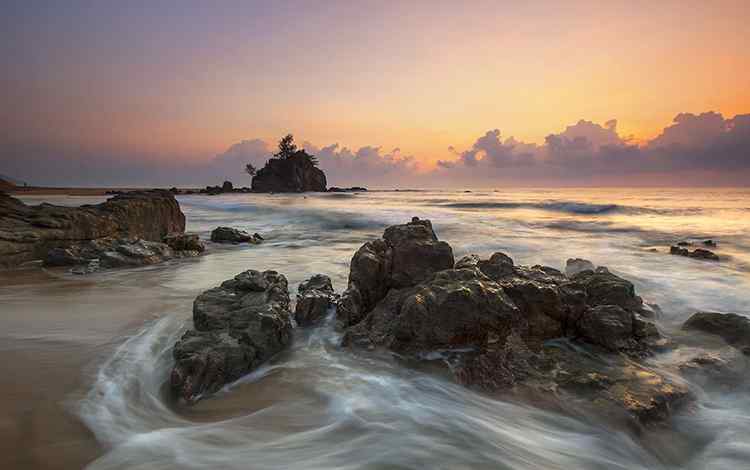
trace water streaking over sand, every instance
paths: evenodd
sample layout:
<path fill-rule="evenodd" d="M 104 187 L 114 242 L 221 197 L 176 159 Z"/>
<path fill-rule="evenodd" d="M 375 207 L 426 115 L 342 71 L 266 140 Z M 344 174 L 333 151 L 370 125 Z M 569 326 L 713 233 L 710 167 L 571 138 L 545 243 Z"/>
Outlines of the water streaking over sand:
<path fill-rule="evenodd" d="M 750 191 L 746 190 L 573 190 L 364 192 L 355 194 L 180 196 L 190 229 L 206 236 L 216 225 L 227 225 L 261 233 L 267 240 L 262 246 L 212 247 L 209 256 L 154 267 L 75 277 L 57 272 L 20 277 L 4 273 L 0 290 L 2 350 L 9 359 L 4 381 L 13 377 L 14 407 L 32 409 L 40 398 L 47 401 L 47 413 L 27 414 L 3 408 L 4 421 L 21 427 L 31 415 L 36 431 L 12 434 L 4 451 L 26 445 L 28 449 L 10 468 L 41 466 L 68 468 L 89 464 L 93 469 L 216 468 L 290 469 L 421 468 L 564 469 L 740 469 L 750 461 L 750 398 L 747 390 L 723 391 L 695 387 L 697 406 L 678 414 L 668 429 L 657 429 L 638 437 L 599 419 L 495 400 L 453 384 L 449 378 L 406 367 L 392 357 L 342 351 L 330 321 L 316 329 L 297 329 L 293 348 L 212 398 L 186 409 L 169 401 L 164 388 L 172 364 L 170 347 L 191 321 L 191 301 L 198 293 L 246 269 L 275 269 L 288 276 L 291 288 L 314 273 L 329 273 L 337 290 L 345 288 L 350 257 L 363 242 L 380 235 L 385 227 L 417 216 L 431 219 L 440 239 L 450 242 L 457 256 L 505 251 L 521 264 L 543 264 L 560 268 L 568 257 L 585 257 L 634 282 L 639 294 L 662 307 L 661 324 L 667 334 L 679 334 L 678 327 L 692 312 L 702 309 L 750 314 Z M 700 240 L 709 238 L 718 241 L 721 264 L 667 255 L 669 244 L 683 239 Z M 678 359 L 667 353 L 650 361 L 657 368 Z M 85 424 L 75 425 L 63 409 Z"/>

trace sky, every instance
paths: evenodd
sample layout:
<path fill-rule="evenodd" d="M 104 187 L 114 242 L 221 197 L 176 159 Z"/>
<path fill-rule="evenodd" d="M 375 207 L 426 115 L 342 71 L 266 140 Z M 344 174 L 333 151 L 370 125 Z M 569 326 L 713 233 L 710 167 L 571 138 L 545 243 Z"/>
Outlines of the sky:
<path fill-rule="evenodd" d="M 293 132 L 298 143 L 317 155 L 332 184 L 389 187 L 581 185 L 750 185 L 750 8 L 745 1 L 545 1 L 505 2 L 273 1 L 10 1 L 4 2 L 0 28 L 0 173 L 35 184 L 90 186 L 113 185 L 207 185 L 227 177 L 242 185 L 244 163 L 263 164 L 282 135 Z"/>

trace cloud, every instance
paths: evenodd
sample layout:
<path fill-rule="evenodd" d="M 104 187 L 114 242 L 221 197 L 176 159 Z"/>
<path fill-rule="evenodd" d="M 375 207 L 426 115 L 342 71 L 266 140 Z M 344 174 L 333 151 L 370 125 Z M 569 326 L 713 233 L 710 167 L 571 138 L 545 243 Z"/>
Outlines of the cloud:
<path fill-rule="evenodd" d="M 681 113 L 652 140 L 635 145 L 632 138 L 619 135 L 615 119 L 603 124 L 582 120 L 546 137 L 541 145 L 503 137 L 499 129 L 492 129 L 479 136 L 470 147 L 463 150 L 449 147 L 448 151 L 452 158 L 438 160 L 433 170 L 421 167 L 416 156 L 402 154 L 399 147 L 387 151 L 378 146 L 365 146 L 355 149 L 336 144 L 319 147 L 308 142 L 301 144 L 307 151 L 317 156 L 331 186 L 368 185 L 374 187 L 435 187 L 521 185 L 554 185 L 727 184 L 747 186 L 750 181 L 750 113 L 727 119 L 714 111 L 699 114 Z M 153 155 L 112 150 L 99 151 L 63 145 L 12 142 L 0 144 L 0 173 L 38 185 L 123 186 L 201 186 L 218 184 L 225 179 L 231 180 L 238 186 L 250 185 L 250 181 L 243 169 L 247 162 L 261 168 L 274 151 L 275 143 L 256 138 L 236 142 L 214 158 L 202 159 L 197 155 Z"/>
<path fill-rule="evenodd" d="M 680 181 L 665 181 L 665 184 L 686 183 L 705 184 L 706 174 L 720 177 L 725 182 L 745 185 L 750 174 L 750 114 L 740 115 L 727 119 L 714 111 L 697 115 L 688 113 L 678 114 L 659 136 L 640 146 L 632 143 L 632 138 L 620 136 L 617 131 L 617 121 L 611 120 L 602 125 L 589 121 L 581 120 L 559 133 L 547 135 L 543 145 L 538 146 L 517 141 L 511 137 L 502 143 L 498 129 L 489 131 L 464 152 L 451 147 L 449 151 L 457 157 L 453 160 L 439 160 L 435 175 L 445 178 L 450 174 L 465 181 L 512 181 L 522 179 L 529 181 L 557 181 L 563 183 L 584 183 L 595 179 L 604 182 L 618 178 L 637 182 L 657 175 L 675 177 L 678 172 L 688 179 Z"/>

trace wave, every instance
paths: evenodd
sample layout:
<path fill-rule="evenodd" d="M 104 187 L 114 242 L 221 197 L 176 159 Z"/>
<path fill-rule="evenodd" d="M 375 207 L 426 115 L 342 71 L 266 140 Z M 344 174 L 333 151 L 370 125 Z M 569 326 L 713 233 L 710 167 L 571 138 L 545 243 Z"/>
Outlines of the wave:
<path fill-rule="evenodd" d="M 702 209 L 694 208 L 666 209 L 660 209 L 614 204 L 599 204 L 569 201 L 522 202 L 487 202 L 458 202 L 441 204 L 440 207 L 460 209 L 536 209 L 582 215 L 597 215 L 617 213 L 632 214 L 682 215 L 686 213 L 694 213 L 702 211 Z"/>

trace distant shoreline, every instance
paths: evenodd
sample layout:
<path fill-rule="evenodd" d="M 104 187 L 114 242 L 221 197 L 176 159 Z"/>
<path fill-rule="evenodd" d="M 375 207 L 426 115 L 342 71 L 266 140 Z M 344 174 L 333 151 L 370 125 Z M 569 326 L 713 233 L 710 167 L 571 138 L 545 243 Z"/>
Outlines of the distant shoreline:
<path fill-rule="evenodd" d="M 58 195 L 81 196 L 102 196 L 109 195 L 108 192 L 115 191 L 131 191 L 147 189 L 148 188 L 113 188 L 109 187 L 105 188 L 62 187 L 40 187 L 28 186 L 26 187 L 17 187 L 7 191 L 8 194 L 15 195 Z"/>

